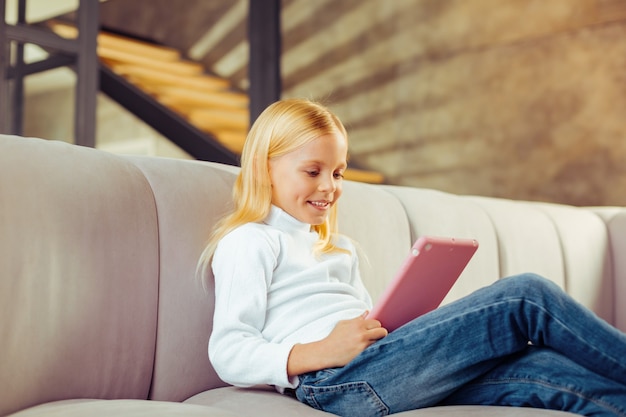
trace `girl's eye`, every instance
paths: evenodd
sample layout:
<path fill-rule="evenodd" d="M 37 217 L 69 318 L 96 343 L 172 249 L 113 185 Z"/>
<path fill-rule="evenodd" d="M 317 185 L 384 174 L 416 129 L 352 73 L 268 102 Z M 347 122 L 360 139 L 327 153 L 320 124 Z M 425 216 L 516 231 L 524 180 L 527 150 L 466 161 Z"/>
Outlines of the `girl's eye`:
<path fill-rule="evenodd" d="M 318 171 L 308 171 L 306 172 L 309 176 L 314 177 L 315 177 L 320 174 L 319 173 Z"/>
<path fill-rule="evenodd" d="M 344 178 L 344 176 L 342 172 L 337 172 L 333 174 L 336 179 L 340 179 Z"/>

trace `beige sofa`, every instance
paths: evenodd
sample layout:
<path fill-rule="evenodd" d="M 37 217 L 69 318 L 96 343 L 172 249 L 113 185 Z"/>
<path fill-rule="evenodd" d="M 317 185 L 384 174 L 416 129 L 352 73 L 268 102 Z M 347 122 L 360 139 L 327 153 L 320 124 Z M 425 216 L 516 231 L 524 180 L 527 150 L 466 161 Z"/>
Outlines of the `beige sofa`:
<path fill-rule="evenodd" d="M 265 387 L 245 390 L 227 386 L 217 377 L 207 357 L 207 341 L 212 327 L 212 295 L 204 293 L 194 276 L 196 262 L 213 223 L 227 209 L 236 169 L 216 164 L 145 157 L 124 157 L 59 142 L 0 136 L 0 415 L 41 416 L 312 416 L 323 414 Z M 584 209 L 558 205 L 453 195 L 432 190 L 370 185 L 346 182 L 339 218 L 344 232 L 358 241 L 369 258 L 369 266 L 364 262 L 363 277 L 376 298 L 418 234 L 477 238 L 482 246 L 447 300 L 462 296 L 503 276 L 525 271 L 541 273 L 562 285 L 575 297 L 622 330 L 626 330 L 626 256 L 626 210 L 621 208 Z M 406 416 L 542 416 L 562 413 L 535 410 L 492 407 L 443 407 L 408 412 Z"/>

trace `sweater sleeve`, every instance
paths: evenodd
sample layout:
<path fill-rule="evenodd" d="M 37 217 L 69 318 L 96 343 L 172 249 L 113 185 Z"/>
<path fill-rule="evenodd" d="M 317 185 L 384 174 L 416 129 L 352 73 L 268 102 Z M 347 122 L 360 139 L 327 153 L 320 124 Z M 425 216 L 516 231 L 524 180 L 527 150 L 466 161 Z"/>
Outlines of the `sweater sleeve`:
<path fill-rule="evenodd" d="M 285 388 L 295 388 L 298 379 L 287 377 L 287 359 L 294 344 L 271 343 L 262 336 L 264 326 L 267 304 L 267 293 L 278 256 L 279 246 L 258 228 L 245 226 L 235 230 L 221 240 L 213 258 L 212 267 L 215 279 L 215 308 L 212 334 L 209 343 L 209 357 L 216 371 L 222 380 L 233 385 L 244 387 L 260 384 L 267 384 Z"/>

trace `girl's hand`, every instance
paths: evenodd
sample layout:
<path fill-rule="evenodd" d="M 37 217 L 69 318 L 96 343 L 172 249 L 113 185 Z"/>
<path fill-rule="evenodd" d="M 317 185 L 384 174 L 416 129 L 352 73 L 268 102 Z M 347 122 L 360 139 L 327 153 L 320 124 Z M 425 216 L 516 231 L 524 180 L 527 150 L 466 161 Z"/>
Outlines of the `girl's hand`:
<path fill-rule="evenodd" d="M 328 337 L 317 342 L 295 345 L 292 350 L 288 359 L 287 370 L 289 377 L 326 368 L 343 367 L 374 342 L 385 337 L 388 333 L 386 329 L 382 327 L 379 321 L 372 319 L 366 319 L 367 311 L 354 319 L 339 321 Z"/>
<path fill-rule="evenodd" d="M 354 319 L 341 321 L 339 322 L 328 337 L 322 341 L 328 358 L 333 360 L 327 367 L 341 367 L 348 363 L 369 346 L 378 340 L 388 335 L 387 329 L 382 327 L 379 321 L 371 319 L 366 319 L 368 312 L 366 312 Z"/>

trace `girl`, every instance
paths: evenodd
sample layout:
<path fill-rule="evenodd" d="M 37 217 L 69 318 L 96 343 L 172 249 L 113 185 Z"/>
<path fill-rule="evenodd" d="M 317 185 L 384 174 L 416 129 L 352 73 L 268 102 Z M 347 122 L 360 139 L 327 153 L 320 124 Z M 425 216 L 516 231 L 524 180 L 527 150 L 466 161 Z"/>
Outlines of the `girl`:
<path fill-rule="evenodd" d="M 242 153 L 241 170 L 234 187 L 234 210 L 221 221 L 204 253 L 200 265 L 212 267 L 215 279 L 215 302 L 214 325 L 208 349 L 213 366 L 224 381 L 241 387 L 267 383 L 311 406 L 342 416 L 380 416 L 412 409 L 445 404 L 490 404 L 558 409 L 592 416 L 626 416 L 626 335 L 596 317 L 547 280 L 533 275 L 523 275 L 503 280 L 416 319 L 390 334 L 375 320 L 365 318 L 372 302 L 360 278 L 357 254 L 351 241 L 337 233 L 336 204 L 342 193 L 342 177 L 347 165 L 347 132 L 336 116 L 319 104 L 304 100 L 283 100 L 268 107 L 253 125 Z"/>

